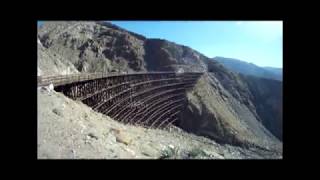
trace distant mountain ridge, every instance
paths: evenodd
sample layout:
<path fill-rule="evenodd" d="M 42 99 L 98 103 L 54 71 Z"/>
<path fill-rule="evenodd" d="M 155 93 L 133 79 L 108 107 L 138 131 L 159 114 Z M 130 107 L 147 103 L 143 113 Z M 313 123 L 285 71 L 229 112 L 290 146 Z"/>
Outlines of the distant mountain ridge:
<path fill-rule="evenodd" d="M 282 68 L 266 67 L 260 67 L 252 63 L 249 63 L 242 60 L 232 58 L 228 58 L 222 57 L 216 56 L 218 57 L 211 58 L 213 59 L 224 65 L 227 68 L 238 73 L 241 73 L 245 75 L 250 75 L 263 78 L 272 79 L 282 81 Z"/>
<path fill-rule="evenodd" d="M 268 67 L 262 67 L 265 69 L 269 71 L 271 71 L 276 74 L 282 77 L 282 71 L 283 73 L 282 68 Z"/>

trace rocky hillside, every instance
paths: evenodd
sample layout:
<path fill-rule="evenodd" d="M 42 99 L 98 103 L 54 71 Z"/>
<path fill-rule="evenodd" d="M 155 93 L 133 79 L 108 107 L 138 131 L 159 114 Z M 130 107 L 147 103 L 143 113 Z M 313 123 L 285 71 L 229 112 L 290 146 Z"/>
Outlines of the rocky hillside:
<path fill-rule="evenodd" d="M 220 143 L 226 143 L 243 146 L 256 146 L 267 148 L 281 149 L 282 143 L 274 135 L 281 139 L 282 133 L 279 123 L 278 117 L 282 117 L 282 112 L 279 101 L 282 97 L 282 86 L 274 86 L 266 81 L 257 79 L 245 78 L 238 74 L 230 71 L 217 62 L 188 47 L 164 40 L 158 39 L 148 39 L 140 35 L 130 32 L 106 22 L 45 22 L 38 30 L 38 74 L 51 74 L 93 72 L 99 72 L 103 71 L 112 72 L 157 71 L 199 71 L 206 72 L 192 91 L 188 93 L 189 104 L 184 113 L 180 127 L 190 132 L 211 138 Z M 267 88 L 268 94 L 264 93 Z M 262 88 L 255 88 L 257 86 Z"/>
<path fill-rule="evenodd" d="M 73 101 L 62 94 L 54 91 L 49 91 L 41 87 L 38 91 L 38 159 L 129 159 L 253 159 L 277 159 L 282 158 L 281 153 L 253 147 L 246 149 L 226 144 L 221 145 L 210 139 L 187 133 L 178 128 L 172 127 L 166 130 L 158 130 L 123 124 L 113 120 L 107 116 L 96 112 L 84 104 L 78 101 Z"/>
<path fill-rule="evenodd" d="M 241 76 L 247 83 L 250 91 L 253 94 L 252 101 L 255 104 L 256 110 L 259 115 L 261 121 L 265 127 L 279 139 L 282 141 L 282 128 L 283 130 L 282 122 L 283 124 L 282 117 L 282 105 L 283 107 L 282 98 L 282 87 L 283 85 L 281 81 L 267 79 L 259 78 L 252 76 Z"/>
<path fill-rule="evenodd" d="M 58 60 L 63 63 L 56 63 L 51 66 L 55 69 L 60 69 L 62 73 L 66 67 L 59 64 L 68 63 L 67 67 L 78 70 L 80 72 L 99 72 L 103 71 L 112 72 L 117 72 L 150 71 L 169 70 L 184 69 L 188 71 L 202 71 L 206 70 L 206 65 L 202 60 L 204 56 L 187 47 L 178 45 L 174 43 L 158 39 L 147 39 L 144 37 L 124 30 L 109 23 L 103 22 L 47 22 L 38 28 L 38 37 L 41 48 L 38 48 L 38 53 L 39 61 L 43 62 L 52 63 L 52 58 L 40 55 L 48 51 L 53 55 L 59 55 L 65 59 Z M 48 72 L 47 66 L 40 62 L 39 67 L 40 71 Z"/>
<path fill-rule="evenodd" d="M 215 140 L 220 143 L 227 143 L 246 147 L 253 145 L 257 145 L 261 147 L 280 149 L 278 139 L 273 136 L 260 122 L 257 122 L 257 114 L 251 112 L 252 110 L 249 106 L 236 99 L 218 80 L 213 73 L 208 73 L 201 77 L 195 87 L 187 95 L 189 102 L 187 109 L 183 112 L 181 127 L 189 132 L 197 133 L 196 134 L 208 137 Z"/>
<path fill-rule="evenodd" d="M 108 24 L 104 25 L 96 22 L 49 22 L 44 24 L 39 29 L 38 36 L 42 45 L 48 50 L 48 49 L 53 53 L 58 54 L 64 57 L 66 61 L 71 63 L 70 68 L 76 69 L 80 72 L 97 72 L 106 71 L 110 72 L 119 71 L 145 71 L 144 56 L 145 56 L 144 43 L 144 38 L 141 36 L 136 36 L 126 31 L 120 29 L 116 29 Z M 44 57 L 43 61 L 50 61 L 50 59 L 45 59 Z M 45 67 L 39 66 L 40 70 Z"/>
<path fill-rule="evenodd" d="M 283 74 L 283 69 L 282 68 L 268 67 L 262 67 L 265 69 L 273 73 L 279 77 L 281 77 L 282 80 Z"/>
<path fill-rule="evenodd" d="M 186 71 L 200 71 L 202 72 L 207 70 L 207 65 L 205 62 L 206 57 L 194 50 L 188 47 L 176 44 L 165 40 L 157 39 L 147 39 L 145 46 L 146 52 L 146 56 L 145 60 L 147 64 L 147 69 L 150 71 L 177 71 L 181 70 Z"/>
<path fill-rule="evenodd" d="M 38 40 L 37 44 L 38 48 L 38 70 L 37 74 L 40 75 L 47 75 L 66 74 L 70 74 L 79 73 L 79 71 L 74 67 L 72 63 L 71 63 L 58 53 L 55 53 L 48 49 L 43 46 L 39 39 Z"/>

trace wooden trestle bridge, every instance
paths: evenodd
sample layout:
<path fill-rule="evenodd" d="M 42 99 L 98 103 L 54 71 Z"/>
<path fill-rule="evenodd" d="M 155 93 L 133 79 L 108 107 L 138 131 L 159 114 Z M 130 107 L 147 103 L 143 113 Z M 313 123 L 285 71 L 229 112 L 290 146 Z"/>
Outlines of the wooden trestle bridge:
<path fill-rule="evenodd" d="M 64 75 L 52 76 L 38 76 L 38 86 L 45 86 L 53 84 L 55 90 L 64 94 L 72 99 L 81 101 L 96 111 L 103 113 L 120 122 L 133 124 L 155 128 L 165 128 L 171 124 L 178 125 L 180 118 L 180 114 L 186 106 L 186 91 L 194 86 L 197 80 L 202 74 L 201 72 L 187 72 L 183 73 L 167 72 L 141 72 L 143 73 L 121 74 L 99 73 Z"/>

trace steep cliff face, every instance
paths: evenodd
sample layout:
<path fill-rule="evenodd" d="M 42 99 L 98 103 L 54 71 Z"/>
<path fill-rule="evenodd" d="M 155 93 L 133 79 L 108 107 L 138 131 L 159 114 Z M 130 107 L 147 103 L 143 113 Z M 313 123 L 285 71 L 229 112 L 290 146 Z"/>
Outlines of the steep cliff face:
<path fill-rule="evenodd" d="M 182 128 L 188 131 L 214 139 L 218 142 L 223 143 L 227 143 L 242 146 L 246 146 L 256 145 L 262 147 L 266 147 L 274 149 L 279 149 L 281 143 L 263 126 L 263 124 L 256 119 L 256 114 L 251 112 L 248 106 L 235 98 L 212 73 L 207 73 L 201 77 L 193 89 L 187 93 L 188 101 L 188 105 L 182 115 L 182 122 L 178 125 Z"/>
<path fill-rule="evenodd" d="M 197 71 L 206 72 L 192 91 L 188 93 L 189 104 L 182 115 L 183 120 L 180 125 L 184 129 L 191 132 L 212 138 L 220 142 L 241 145 L 255 144 L 266 147 L 273 145 L 279 147 L 280 143 L 269 131 L 281 139 L 282 135 L 282 108 L 282 104 L 276 101 L 282 98 L 282 84 L 275 84 L 268 81 L 243 77 L 226 69 L 217 62 L 188 47 L 164 40 L 158 39 L 148 39 L 142 36 L 125 30 L 109 23 L 97 22 L 46 22 L 39 28 L 38 35 L 40 43 L 38 47 L 38 71 L 44 74 L 60 74 L 68 69 L 72 72 L 98 72 L 105 71 L 109 72 L 160 71 Z M 46 54 L 54 55 L 52 57 L 46 56 Z M 275 90 L 280 86 L 281 90 Z"/>
<path fill-rule="evenodd" d="M 208 61 L 208 71 L 214 74 L 214 75 L 228 92 L 233 96 L 236 100 L 245 105 L 255 118 L 258 121 L 262 122 L 265 127 L 274 135 L 279 139 L 282 140 L 282 82 L 277 80 L 261 78 L 253 76 L 248 76 L 233 72 L 225 68 L 220 64 L 214 61 Z"/>
<path fill-rule="evenodd" d="M 283 126 L 282 115 L 282 105 L 283 107 L 282 100 L 282 90 L 283 92 L 282 86 L 283 86 L 281 81 L 259 78 L 252 76 L 241 76 L 248 85 L 250 91 L 254 95 L 252 100 L 255 105 L 257 113 L 258 113 L 262 123 L 264 124 L 266 128 L 278 138 L 282 141 L 282 130 Z"/>

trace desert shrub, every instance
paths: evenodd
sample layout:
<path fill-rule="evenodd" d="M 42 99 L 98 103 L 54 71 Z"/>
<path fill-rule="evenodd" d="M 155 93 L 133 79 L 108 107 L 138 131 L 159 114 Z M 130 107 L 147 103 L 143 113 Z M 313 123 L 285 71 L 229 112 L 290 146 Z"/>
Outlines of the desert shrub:
<path fill-rule="evenodd" d="M 166 148 L 161 151 L 160 159 L 174 159 L 178 157 L 179 153 L 179 149 L 177 147 L 171 146 L 167 146 Z"/>

